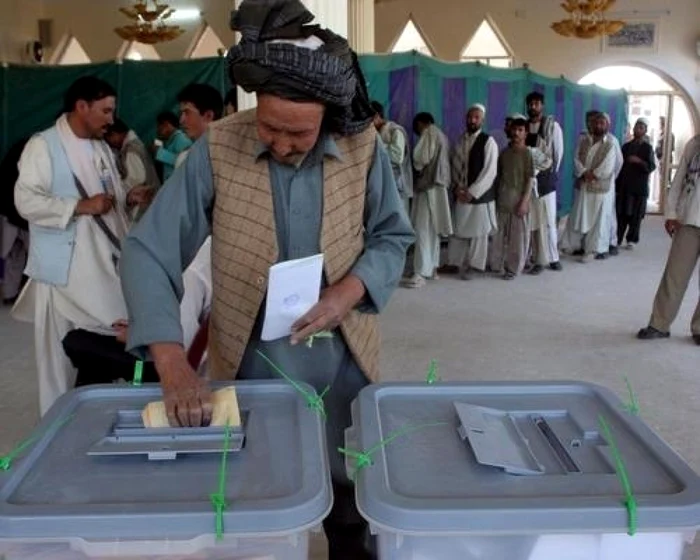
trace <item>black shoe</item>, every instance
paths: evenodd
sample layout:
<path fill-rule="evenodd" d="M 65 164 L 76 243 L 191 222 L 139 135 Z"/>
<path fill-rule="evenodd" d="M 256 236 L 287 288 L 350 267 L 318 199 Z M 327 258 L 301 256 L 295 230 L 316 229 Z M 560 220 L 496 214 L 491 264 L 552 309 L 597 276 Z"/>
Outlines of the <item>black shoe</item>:
<path fill-rule="evenodd" d="M 549 268 L 553 271 L 562 271 L 563 269 L 563 267 L 559 261 L 557 261 L 549 264 Z"/>
<path fill-rule="evenodd" d="M 616 246 L 610 246 L 609 249 L 609 255 L 612 256 L 618 256 L 619 252 L 618 247 Z"/>
<path fill-rule="evenodd" d="M 696 345 L 700 346 L 700 334 L 695 334 L 693 335 L 692 336 L 693 340 L 696 344 Z"/>
<path fill-rule="evenodd" d="M 644 340 L 664 339 L 670 337 L 670 333 L 661 331 L 651 326 L 647 326 L 647 327 L 640 330 L 637 335 L 637 339 Z"/>
<path fill-rule="evenodd" d="M 585 255 L 585 251 L 582 249 L 578 249 L 580 250 L 573 251 L 572 256 L 579 257 L 583 256 Z"/>
<path fill-rule="evenodd" d="M 533 275 L 539 275 L 543 272 L 543 268 L 540 264 L 536 264 L 529 269 L 528 274 Z"/>
<path fill-rule="evenodd" d="M 605 260 L 608 258 L 608 254 L 606 253 L 599 253 L 595 255 L 595 260 Z"/>

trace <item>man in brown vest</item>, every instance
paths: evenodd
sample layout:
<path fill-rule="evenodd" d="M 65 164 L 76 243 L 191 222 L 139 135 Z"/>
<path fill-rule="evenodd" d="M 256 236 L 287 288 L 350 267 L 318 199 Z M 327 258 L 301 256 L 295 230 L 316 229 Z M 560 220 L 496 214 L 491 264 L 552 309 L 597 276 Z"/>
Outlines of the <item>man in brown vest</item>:
<path fill-rule="evenodd" d="M 129 310 L 129 349 L 143 356 L 149 350 L 161 379 L 170 423 L 198 427 L 211 418 L 210 391 L 189 365 L 182 344 L 178 299 L 182 294 L 182 269 L 187 266 L 206 237 L 211 233 L 213 294 L 208 347 L 209 376 L 214 380 L 261 379 L 277 377 L 255 351 L 262 351 L 291 377 L 314 386 L 319 391 L 330 386 L 325 402 L 335 504 L 325 526 L 332 560 L 373 558 L 365 546 L 367 528 L 354 507 L 353 490 L 345 473 L 343 458 L 335 450 L 344 443 L 343 431 L 350 424 L 350 403 L 367 383 L 378 378 L 379 339 L 376 318 L 400 280 L 413 233 L 395 184 L 391 162 L 372 124 L 373 115 L 357 59 L 344 39 L 323 28 L 307 25 L 314 17 L 299 0 L 244 0 L 233 20 L 234 29 L 242 31 L 242 41 L 228 52 L 228 60 L 234 83 L 258 94 L 258 110 L 242 112 L 212 124 L 207 134 L 194 144 L 184 165 L 174 175 L 125 243 L 121 266 L 124 290 Z M 263 343 L 261 336 L 269 268 L 277 262 L 304 257 L 324 253 L 323 287 L 319 303 L 293 325 L 291 338 Z M 332 330 L 333 337 L 316 340 L 312 347 L 300 343 L 316 332 Z"/>

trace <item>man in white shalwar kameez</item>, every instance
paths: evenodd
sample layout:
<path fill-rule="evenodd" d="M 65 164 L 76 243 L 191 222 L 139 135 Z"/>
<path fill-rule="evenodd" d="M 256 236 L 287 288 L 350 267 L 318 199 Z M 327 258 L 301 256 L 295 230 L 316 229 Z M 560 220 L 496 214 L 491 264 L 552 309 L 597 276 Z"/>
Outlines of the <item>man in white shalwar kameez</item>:
<path fill-rule="evenodd" d="M 114 324 L 126 314 L 118 269 L 121 239 L 126 235 L 128 226 L 126 197 L 111 150 L 102 139 L 107 128 L 113 121 L 116 94 L 110 85 L 94 77 L 84 77 L 77 80 L 66 93 L 64 106 L 65 114 L 58 119 L 55 126 L 33 137 L 23 152 L 15 195 L 18 212 L 30 223 L 30 252 L 26 273 L 30 278 L 13 311 L 15 318 L 35 322 L 35 347 L 39 380 L 40 413 L 45 413 L 59 396 L 73 387 L 76 373 L 62 346 L 62 342 L 69 330 L 78 329 L 105 335 L 116 335 Z"/>
<path fill-rule="evenodd" d="M 538 148 L 543 142 L 545 154 L 554 161 L 548 169 L 540 171 L 537 176 L 537 197 L 532 199 L 530 214 L 530 223 L 533 234 L 532 250 L 536 265 L 542 268 L 546 266 L 555 271 L 562 271 L 562 266 L 559 259 L 557 217 L 557 186 L 560 169 L 564 154 L 564 146 L 562 128 L 553 116 L 544 115 L 545 99 L 542 93 L 534 91 L 527 96 L 526 101 L 529 123 L 527 142 L 528 147 Z"/>
<path fill-rule="evenodd" d="M 437 271 L 440 259 L 440 237 L 452 235 L 453 231 L 448 192 L 451 181 L 450 175 L 449 144 L 447 137 L 434 123 L 434 118 L 428 113 L 419 113 L 414 120 L 414 130 L 420 137 L 413 154 L 413 164 L 416 172 L 414 180 L 414 196 L 412 212 L 412 220 L 416 235 L 416 241 L 414 251 L 414 275 L 402 281 L 401 286 L 409 288 L 419 288 L 425 285 L 426 279 L 437 279 Z"/>
<path fill-rule="evenodd" d="M 610 119 L 605 113 L 599 113 L 595 118 L 592 135 L 582 139 L 579 149 L 574 160 L 577 192 L 562 242 L 562 249 L 571 251 L 573 255 L 582 257 L 584 263 L 589 255 L 595 254 L 597 259 L 605 259 L 609 246 L 609 221 L 606 216 L 607 209 L 610 199 L 609 191 L 614 188 L 614 173 L 616 157 L 614 146 L 607 135 Z"/>
<path fill-rule="evenodd" d="M 457 269 L 462 279 L 470 280 L 475 272 L 485 272 L 488 256 L 489 238 L 497 229 L 497 222 L 495 204 L 495 183 L 498 167 L 499 148 L 493 138 L 482 131 L 486 108 L 482 105 L 476 104 L 469 108 L 466 118 L 466 130 L 452 154 L 451 165 L 452 186 L 455 203 L 453 211 L 453 220 L 454 234 L 450 239 L 448 247 L 448 265 Z"/>

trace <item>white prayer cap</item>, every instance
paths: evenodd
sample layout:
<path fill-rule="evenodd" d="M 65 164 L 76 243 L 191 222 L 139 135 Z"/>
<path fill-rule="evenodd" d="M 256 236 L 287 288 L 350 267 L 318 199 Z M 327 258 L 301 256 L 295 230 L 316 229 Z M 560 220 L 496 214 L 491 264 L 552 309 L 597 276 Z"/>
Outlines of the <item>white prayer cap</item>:
<path fill-rule="evenodd" d="M 469 107 L 468 112 L 470 112 L 473 110 L 478 110 L 482 112 L 485 116 L 486 110 L 486 109 L 484 105 L 479 103 L 474 103 L 476 104 L 473 104 Z"/>
<path fill-rule="evenodd" d="M 647 128 L 649 128 L 649 120 L 644 117 L 639 117 L 636 122 L 635 124 L 642 124 Z"/>
<path fill-rule="evenodd" d="M 520 113 L 512 113 L 508 118 L 508 119 L 513 120 L 528 120 L 528 118 L 524 115 Z"/>

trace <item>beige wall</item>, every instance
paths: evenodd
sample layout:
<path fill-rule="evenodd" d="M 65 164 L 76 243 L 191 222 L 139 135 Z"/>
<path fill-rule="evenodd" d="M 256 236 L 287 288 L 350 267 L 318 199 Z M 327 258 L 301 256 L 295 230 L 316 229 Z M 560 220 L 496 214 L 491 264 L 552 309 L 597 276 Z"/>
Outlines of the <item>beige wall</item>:
<path fill-rule="evenodd" d="M 564 74 L 574 81 L 596 68 L 620 62 L 643 63 L 665 72 L 684 87 L 696 104 L 700 104 L 700 58 L 696 51 L 696 42 L 700 37 L 700 11 L 697 0 L 618 0 L 617 9 L 622 11 L 671 9 L 671 16 L 660 16 L 661 32 L 658 53 L 639 55 L 630 54 L 614 55 L 601 52 L 600 41 L 561 38 L 549 29 L 549 24 L 564 15 L 556 0 L 382 0 L 376 7 L 376 47 L 378 52 L 385 52 L 399 33 L 411 14 L 427 36 L 438 57 L 456 61 L 460 52 L 488 11 L 514 51 L 517 64 L 528 63 L 536 71 L 550 75 Z M 58 42 L 64 33 L 73 32 L 93 61 L 114 60 L 122 41 L 112 30 L 128 21 L 116 8 L 133 3 L 127 0 L 0 0 L 0 55 L 4 60 L 19 61 L 25 43 L 37 36 L 37 18 L 44 17 L 54 20 L 54 42 Z M 205 18 L 226 46 L 233 43 L 234 37 L 228 26 L 233 0 L 170 0 L 172 7 L 202 7 Z M 155 46 L 163 59 L 177 59 L 183 56 L 201 22 L 183 24 L 188 32 L 178 40 Z"/>
<path fill-rule="evenodd" d="M 661 29 L 658 53 L 638 55 L 631 54 L 613 55 L 601 52 L 601 40 L 568 39 L 557 35 L 549 27 L 551 22 L 562 18 L 564 13 L 555 0 L 408 0 L 384 0 L 376 6 L 376 48 L 378 52 L 387 52 L 411 14 L 440 59 L 455 60 L 488 11 L 514 52 L 517 64 L 528 63 L 533 70 L 549 75 L 563 75 L 575 81 L 596 68 L 621 62 L 645 64 L 665 72 L 684 87 L 696 104 L 700 104 L 700 58 L 696 51 L 696 41 L 700 40 L 700 0 L 619 0 L 615 9 L 620 11 L 671 10 L 671 16 L 659 16 Z"/>
<path fill-rule="evenodd" d="M 123 41 L 114 33 L 113 28 L 129 23 L 129 19 L 118 11 L 118 6 L 127 6 L 134 3 L 129 1 L 61 0 L 44 0 L 44 12 L 46 17 L 54 20 L 54 33 L 59 38 L 65 33 L 70 32 L 77 37 L 93 61 L 114 60 Z M 232 1 L 207 0 L 173 0 L 168 3 L 173 7 L 191 8 L 201 6 L 206 20 L 225 44 L 232 44 L 233 35 L 228 26 Z M 201 21 L 177 23 L 188 31 L 176 41 L 155 45 L 157 50 L 162 59 L 177 59 L 183 57 L 199 26 Z"/>
<path fill-rule="evenodd" d="M 41 18 L 42 12 L 42 0 L 0 0 L 0 61 L 7 62 L 21 62 L 26 43 L 38 39 L 38 25 L 37 20 Z"/>

